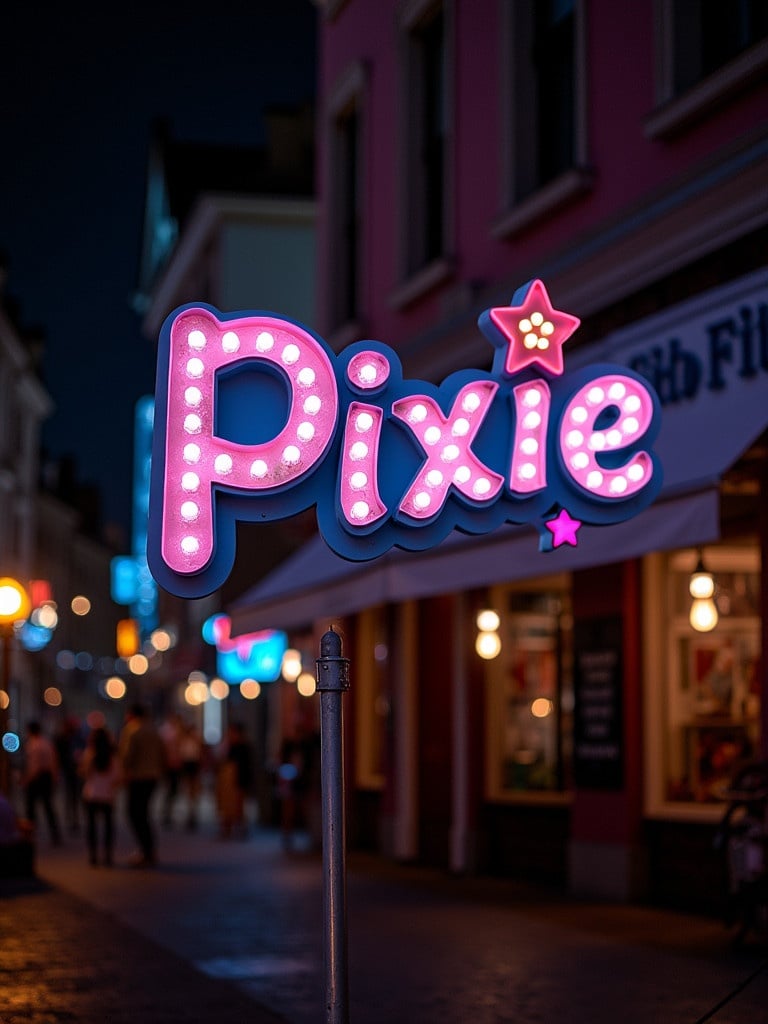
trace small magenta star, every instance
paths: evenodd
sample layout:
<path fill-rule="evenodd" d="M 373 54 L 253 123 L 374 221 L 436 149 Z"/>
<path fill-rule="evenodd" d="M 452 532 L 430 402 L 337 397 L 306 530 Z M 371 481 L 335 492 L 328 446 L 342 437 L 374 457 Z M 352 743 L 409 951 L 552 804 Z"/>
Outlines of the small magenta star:
<path fill-rule="evenodd" d="M 572 518 L 566 509 L 563 508 L 555 519 L 544 522 L 546 527 L 552 534 L 552 546 L 556 548 L 566 543 L 572 546 L 577 546 L 578 540 L 576 535 L 582 524 L 581 521 Z"/>
<path fill-rule="evenodd" d="M 536 363 L 557 377 L 563 373 L 563 361 L 562 346 L 578 327 L 581 321 L 576 317 L 553 308 L 544 283 L 537 279 L 530 283 L 520 304 L 507 307 L 496 307 L 486 311 L 490 322 L 508 346 L 504 369 L 507 375 L 512 376 L 527 366 Z M 520 293 L 513 296 L 513 302 Z"/>

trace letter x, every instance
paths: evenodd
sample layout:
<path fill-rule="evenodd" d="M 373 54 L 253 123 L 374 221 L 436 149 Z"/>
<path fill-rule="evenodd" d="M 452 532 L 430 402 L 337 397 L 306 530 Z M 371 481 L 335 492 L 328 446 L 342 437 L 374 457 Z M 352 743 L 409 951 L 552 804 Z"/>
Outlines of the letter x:
<path fill-rule="evenodd" d="M 448 416 L 444 416 L 437 402 L 429 396 L 418 395 L 396 400 L 392 407 L 392 413 L 410 428 L 427 457 L 402 500 L 398 511 L 417 520 L 428 520 L 438 515 L 446 500 L 452 484 L 466 499 L 476 503 L 494 500 L 503 485 L 504 478 L 486 467 L 470 449 L 499 385 L 495 381 L 482 380 L 465 385 L 458 393 Z"/>

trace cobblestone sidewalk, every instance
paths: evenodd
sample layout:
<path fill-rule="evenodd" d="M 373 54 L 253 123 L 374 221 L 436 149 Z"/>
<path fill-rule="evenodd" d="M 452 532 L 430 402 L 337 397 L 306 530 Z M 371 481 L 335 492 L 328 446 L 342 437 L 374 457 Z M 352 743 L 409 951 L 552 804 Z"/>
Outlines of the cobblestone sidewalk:
<path fill-rule="evenodd" d="M 21 881 L 0 880 L 0 1023 L 5 1024 L 179 1024 L 282 1024 L 284 1019 L 262 1008 L 228 982 L 204 975 L 178 957 L 73 896 L 35 880 Z"/>

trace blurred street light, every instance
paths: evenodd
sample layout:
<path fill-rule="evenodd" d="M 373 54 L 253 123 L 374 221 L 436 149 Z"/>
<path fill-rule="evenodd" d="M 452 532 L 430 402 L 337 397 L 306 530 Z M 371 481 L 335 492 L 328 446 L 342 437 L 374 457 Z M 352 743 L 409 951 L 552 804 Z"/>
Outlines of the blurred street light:
<path fill-rule="evenodd" d="M 0 659 L 0 689 L 9 696 L 11 643 L 14 633 L 14 626 L 28 617 L 31 609 L 30 599 L 24 587 L 12 577 L 1 577 L 0 582 L 0 640 L 2 644 L 2 651 Z M 6 742 L 8 715 L 8 702 L 0 700 L 0 741 L 3 747 L 0 759 L 0 792 L 10 795 L 10 767 Z"/>

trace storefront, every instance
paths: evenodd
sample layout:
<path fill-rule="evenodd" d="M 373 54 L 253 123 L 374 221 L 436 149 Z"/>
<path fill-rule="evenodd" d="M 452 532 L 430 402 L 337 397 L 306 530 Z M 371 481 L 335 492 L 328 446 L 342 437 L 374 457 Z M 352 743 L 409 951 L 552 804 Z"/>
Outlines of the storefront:
<path fill-rule="evenodd" d="M 272 626 L 304 634 L 339 622 L 353 666 L 347 716 L 352 839 L 392 855 L 467 870 L 534 876 L 568 884 L 573 891 L 625 899 L 645 894 L 682 905 L 699 900 L 716 877 L 711 835 L 723 809 L 718 794 L 742 759 L 765 756 L 768 706 L 762 652 L 765 648 L 767 513 L 762 511 L 768 465 L 768 272 L 762 270 L 697 296 L 569 354 L 569 368 L 604 361 L 632 367 L 652 380 L 663 405 L 662 429 L 655 447 L 664 468 L 663 492 L 652 506 L 630 522 L 580 533 L 578 545 L 540 555 L 533 530 L 508 527 L 484 537 L 454 536 L 425 554 L 393 551 L 372 563 L 345 563 L 315 538 L 230 609 L 236 633 Z M 705 633 L 691 626 L 689 580 L 700 559 L 714 578 L 718 625 Z M 487 660 L 476 654 L 476 614 L 487 607 L 498 613 L 499 654 Z"/>

